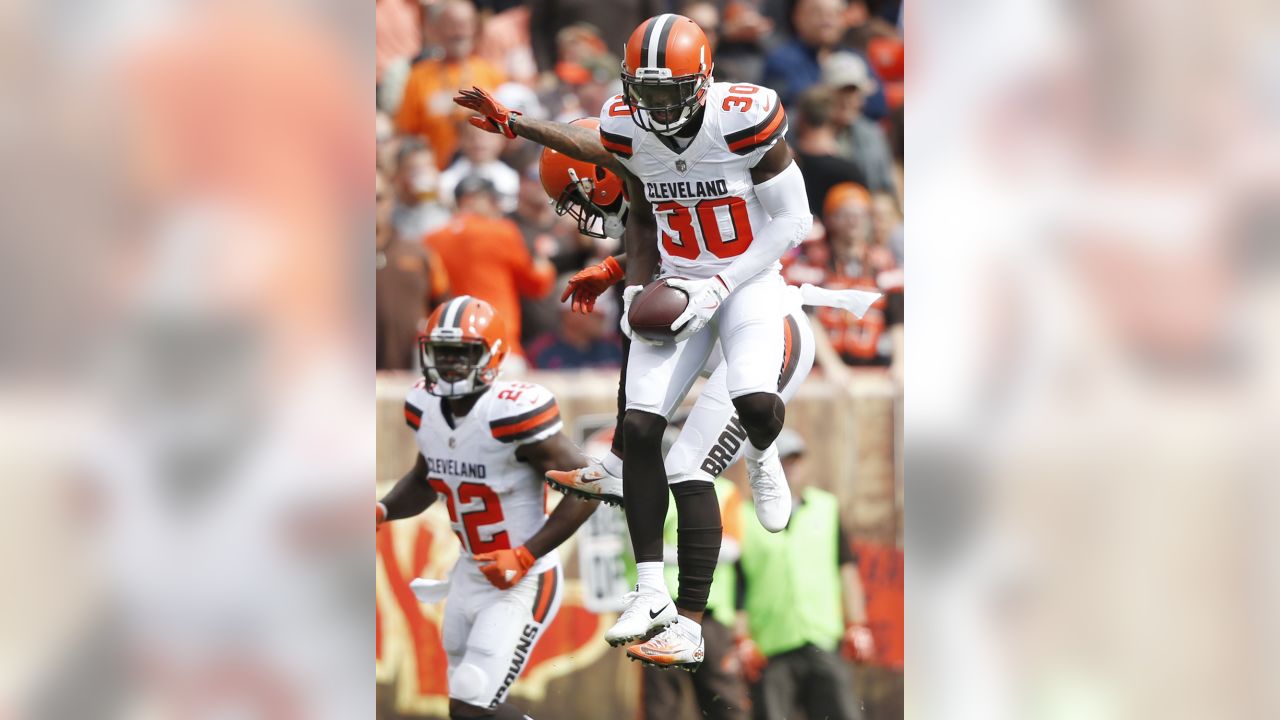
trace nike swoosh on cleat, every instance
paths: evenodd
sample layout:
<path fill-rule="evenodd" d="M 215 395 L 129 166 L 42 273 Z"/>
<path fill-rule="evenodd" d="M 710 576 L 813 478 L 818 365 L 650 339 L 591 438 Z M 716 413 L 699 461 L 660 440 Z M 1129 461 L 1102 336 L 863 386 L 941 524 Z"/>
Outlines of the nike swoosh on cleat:
<path fill-rule="evenodd" d="M 671 604 L 669 602 L 665 605 L 656 612 L 652 611 L 649 611 L 650 619 L 656 619 L 657 616 L 662 613 L 663 610 Z"/>

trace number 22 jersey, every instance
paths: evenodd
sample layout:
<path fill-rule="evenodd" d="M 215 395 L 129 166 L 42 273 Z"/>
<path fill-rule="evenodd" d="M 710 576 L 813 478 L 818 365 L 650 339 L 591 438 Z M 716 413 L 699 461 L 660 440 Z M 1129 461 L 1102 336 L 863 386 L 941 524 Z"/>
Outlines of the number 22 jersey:
<path fill-rule="evenodd" d="M 465 417 L 452 417 L 443 398 L 429 395 L 422 380 L 409 391 L 405 405 L 405 417 L 427 466 L 428 482 L 447 506 L 450 523 L 462 546 L 459 563 L 476 570 L 472 555 L 522 546 L 543 524 L 546 517 L 546 491 L 541 473 L 515 457 L 518 446 L 538 442 L 559 433 L 563 427 L 555 397 L 544 387 L 531 383 L 498 382 L 485 392 Z M 536 561 L 529 573 L 538 574 L 559 564 L 558 554 L 554 550 Z"/>
<path fill-rule="evenodd" d="M 757 197 L 749 170 L 783 137 L 788 127 L 785 113 L 775 91 L 753 84 L 712 83 L 708 91 L 702 125 L 690 143 L 680 152 L 671 149 L 656 135 L 637 127 L 621 94 L 606 100 L 600 115 L 600 142 L 643 184 L 646 198 L 651 202 L 658 227 L 662 273 L 692 278 L 711 278 L 744 252 L 770 218 Z"/>

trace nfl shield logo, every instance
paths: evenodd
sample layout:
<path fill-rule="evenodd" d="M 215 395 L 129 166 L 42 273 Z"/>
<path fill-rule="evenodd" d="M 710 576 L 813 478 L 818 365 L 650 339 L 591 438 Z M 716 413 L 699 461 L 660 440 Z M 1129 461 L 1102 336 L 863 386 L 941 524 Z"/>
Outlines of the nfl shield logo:
<path fill-rule="evenodd" d="M 687 166 L 686 162 L 682 159 L 677 159 L 675 164 L 678 171 L 683 173 L 687 170 Z"/>
<path fill-rule="evenodd" d="M 448 439 L 448 445 L 451 449 L 456 447 L 456 440 L 454 437 L 450 436 Z"/>

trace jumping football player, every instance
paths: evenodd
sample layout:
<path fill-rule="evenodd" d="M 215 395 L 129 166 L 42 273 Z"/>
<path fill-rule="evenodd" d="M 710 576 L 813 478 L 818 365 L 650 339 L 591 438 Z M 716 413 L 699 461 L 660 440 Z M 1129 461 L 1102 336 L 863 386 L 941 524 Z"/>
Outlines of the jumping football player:
<path fill-rule="evenodd" d="M 766 529 L 779 532 L 789 521 L 791 498 L 773 441 L 784 424 L 785 406 L 776 389 L 784 348 L 783 328 L 777 322 L 784 299 L 778 259 L 805 236 L 812 222 L 801 175 L 784 140 L 787 120 L 775 91 L 755 85 L 713 83 L 711 49 L 698 25 L 681 15 L 663 14 L 645 21 L 632 34 L 625 48 L 622 77 L 624 93 L 607 101 L 601 111 L 599 139 L 607 154 L 550 124 L 524 120 L 479 92 L 464 93 L 455 101 L 482 114 L 471 122 L 514 137 L 517 132 L 542 144 L 615 170 L 626 182 L 631 215 L 625 236 L 627 262 L 622 329 L 631 337 L 625 380 L 626 411 L 623 420 L 623 481 L 628 525 L 638 570 L 638 587 L 609 636 L 639 639 L 666 625 L 667 665 L 694 662 L 701 652 L 700 620 L 710 580 L 709 571 L 673 611 L 663 577 L 661 531 L 668 501 L 660 442 L 669 416 L 685 397 L 718 341 L 723 352 L 728 393 L 746 434 L 745 458 L 759 520 Z M 686 310 L 673 324 L 677 342 L 657 345 L 631 331 L 625 319 L 631 301 L 658 271 L 690 296 Z M 713 568 L 721 533 L 714 492 L 676 499 L 682 527 L 687 529 L 689 561 Z"/>
<path fill-rule="evenodd" d="M 728 395 L 724 366 L 717 346 L 702 373 L 709 378 L 675 442 L 664 458 L 671 492 L 677 497 L 701 492 L 742 456 L 745 434 Z M 628 211 L 620 179 L 608 170 L 546 147 L 539 162 L 540 179 L 557 212 L 575 218 L 582 233 L 598 237 L 626 224 Z M 801 305 L 843 308 L 861 317 L 878 297 L 878 293 L 853 290 L 832 290 L 806 285 L 786 288 L 785 312 L 782 318 L 786 348 L 778 382 L 779 396 L 788 403 L 812 368 L 815 339 Z M 624 256 L 612 257 L 573 276 L 561 300 L 571 300 L 574 312 L 590 313 L 598 296 L 623 279 Z M 560 490 L 615 504 L 623 503 L 622 480 L 607 473 L 599 462 L 574 472 L 548 472 L 549 483 Z M 661 636 L 628 650 L 631 657 L 651 661 L 665 655 Z M 598 130 L 599 120 L 585 117 L 569 124 L 594 134 Z M 602 462 L 622 463 L 616 447 Z M 678 585 L 683 592 L 689 583 L 687 579 Z M 694 669 L 695 665 L 683 664 L 684 669 Z M 684 606 L 678 596 L 676 606 Z"/>
<path fill-rule="evenodd" d="M 450 521 L 463 550 L 452 572 L 442 631 L 447 658 L 451 719 L 474 718 L 521 720 L 527 716 L 503 700 L 542 634 L 557 613 L 561 598 L 562 570 L 556 549 L 592 514 L 598 502 L 566 496 L 548 517 L 545 511 L 543 473 L 580 467 L 588 461 L 563 434 L 556 398 L 541 385 L 496 380 L 506 352 L 502 321 L 486 301 L 463 295 L 434 310 L 419 346 L 424 377 L 407 395 L 404 414 L 420 449 L 415 465 L 376 506 L 376 524 L 416 516 L 441 497 L 447 504 Z"/>

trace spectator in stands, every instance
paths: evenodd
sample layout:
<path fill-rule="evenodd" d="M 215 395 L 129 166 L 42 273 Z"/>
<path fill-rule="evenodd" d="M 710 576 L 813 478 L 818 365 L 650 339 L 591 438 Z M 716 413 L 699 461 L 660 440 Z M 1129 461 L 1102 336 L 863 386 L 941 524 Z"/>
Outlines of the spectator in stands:
<path fill-rule="evenodd" d="M 616 322 L 615 302 L 612 293 L 606 293 L 598 299 L 594 312 L 586 314 L 572 312 L 570 305 L 566 303 L 559 303 L 559 324 L 555 330 L 545 333 L 529 346 L 529 357 L 534 368 L 547 369 L 619 368 L 622 357 L 620 339 L 611 331 Z M 558 285 L 562 291 L 570 276 L 566 274 Z"/>
<path fill-rule="evenodd" d="M 898 267 L 902 267 L 904 263 L 904 245 L 902 217 L 899 213 L 896 202 L 892 196 L 881 193 L 873 196 L 873 206 L 872 220 L 874 243 L 890 250 Z"/>
<path fill-rule="evenodd" d="M 559 31 L 569 26 L 584 23 L 597 28 L 603 40 L 604 47 L 611 53 L 620 53 L 634 28 L 648 18 L 668 10 L 668 4 L 659 0 L 610 0 L 606 2 L 599 0 L 530 0 L 530 30 L 534 54 L 540 72 L 546 74 L 554 71 L 558 58 L 556 43 Z M 592 113 L 598 112 L 599 106 Z"/>
<path fill-rule="evenodd" d="M 839 149 L 836 137 L 836 128 L 832 120 L 835 100 L 835 93 L 829 89 L 820 86 L 809 89 L 801 96 L 799 103 L 799 121 L 794 146 L 797 162 L 804 173 L 811 214 L 821 215 L 824 201 L 829 190 L 839 183 L 848 182 L 866 185 L 866 176 L 856 164 L 838 154 Z"/>
<path fill-rule="evenodd" d="M 422 51 L 422 5 L 419 0 L 376 0 L 374 15 L 375 48 L 374 53 L 374 71 L 378 89 L 378 107 L 396 112 L 412 59 Z"/>
<path fill-rule="evenodd" d="M 529 168 L 522 178 L 517 210 L 511 217 L 520 229 L 527 247 L 533 255 L 547 257 L 554 265 L 557 273 L 574 272 L 596 262 L 616 249 L 616 244 L 605 247 L 598 254 L 593 240 L 578 233 L 576 221 L 567 215 L 558 215 L 542 186 L 536 166 Z M 529 343 L 547 333 L 553 333 L 560 323 L 561 304 L 557 293 L 540 299 L 526 298 L 522 303 L 524 326 L 522 341 Z"/>
<path fill-rule="evenodd" d="M 450 223 L 426 237 L 425 242 L 442 260 L 455 295 L 469 295 L 483 299 L 490 303 L 505 321 L 508 346 L 523 362 L 524 352 L 520 342 L 521 330 L 520 297 L 544 297 L 554 286 L 556 269 L 543 257 L 531 256 L 515 223 L 503 217 L 498 204 L 498 195 L 491 182 L 483 177 L 473 176 L 461 179 L 455 190 L 458 212 Z"/>
<path fill-rule="evenodd" d="M 464 122 L 460 127 L 459 147 L 461 156 L 440 175 L 441 193 L 447 197 L 452 196 L 456 186 L 462 178 L 476 176 L 484 178 L 492 184 L 498 195 L 500 209 L 504 213 L 512 212 L 516 209 L 520 183 L 519 174 L 499 159 L 507 141 L 502 135 L 481 130 Z"/>
<path fill-rule="evenodd" d="M 828 56 L 842 49 L 841 43 L 846 27 L 845 20 L 846 0 L 798 0 L 792 14 L 795 38 L 775 48 L 766 56 L 763 84 L 778 92 L 784 104 L 791 105 L 802 92 L 822 80 L 821 67 Z M 880 118 L 886 112 L 883 95 L 878 93 L 869 98 L 864 111 L 873 118 Z"/>
<path fill-rule="evenodd" d="M 771 39 L 776 23 L 761 12 L 765 3 L 761 0 L 729 0 L 724 6 L 718 31 L 718 41 L 715 47 L 715 75 L 718 81 L 760 83 L 764 74 L 764 60 L 766 43 Z M 697 22 L 701 22 L 695 16 L 689 15 Z M 779 16 L 785 16 L 785 11 L 780 11 Z"/>
<path fill-rule="evenodd" d="M 867 180 L 865 185 L 872 193 L 886 193 L 898 197 L 894 163 L 885 134 L 879 123 L 869 119 L 862 112 L 866 99 L 876 92 L 877 85 L 862 58 L 850 52 L 841 52 L 830 55 L 822 65 L 823 84 L 835 93 L 833 120 L 836 126 L 839 153 L 858 165 Z"/>
<path fill-rule="evenodd" d="M 377 369 L 412 369 L 417 364 L 417 337 L 433 308 L 445 299 L 449 289 L 447 276 L 439 262 L 433 262 L 427 250 L 418 244 L 400 241 L 392 221 L 395 197 L 390 184 L 379 172 L 376 177 L 376 214 L 375 365 Z"/>
<path fill-rule="evenodd" d="M 375 117 L 376 155 L 375 165 L 377 170 L 390 176 L 396 173 L 396 159 L 401 143 L 401 138 L 395 132 L 394 122 L 384 111 L 377 111 Z"/>
<path fill-rule="evenodd" d="M 396 165 L 396 204 L 392 218 L 398 236 L 405 241 L 419 245 L 426 234 L 442 226 L 449 221 L 451 214 L 445 202 L 441 189 L 440 177 L 433 152 L 417 138 L 409 138 L 402 143 Z"/>
<path fill-rule="evenodd" d="M 512 81 L 530 85 L 537 81 L 537 66 L 533 53 L 532 42 L 529 31 L 530 10 L 525 3 L 518 3 L 491 16 L 483 23 L 478 53 L 507 76 Z"/>
<path fill-rule="evenodd" d="M 438 167 L 442 169 L 451 163 L 458 141 L 458 123 L 464 123 L 469 113 L 453 103 L 452 98 L 459 88 L 475 86 L 494 89 L 503 83 L 504 78 L 501 72 L 474 53 L 478 22 L 475 7 L 465 0 L 444 0 L 433 24 L 441 38 L 442 58 L 421 61 L 412 67 L 396 117 L 397 126 L 402 133 L 422 135 L 436 152 Z"/>
<path fill-rule="evenodd" d="M 876 280 L 880 274 L 894 267 L 894 259 L 889 249 L 874 242 L 872 215 L 872 198 L 865 188 L 849 183 L 832 188 L 824 205 L 824 221 L 832 256 L 831 271 L 822 285 L 833 288 L 852 288 L 883 291 Z M 886 298 L 880 298 L 861 319 L 842 311 L 829 308 L 818 308 L 816 315 L 826 330 L 832 345 L 848 365 L 890 365 L 892 357 L 891 337 L 884 333 L 889 323 L 885 312 L 887 305 Z"/>
<path fill-rule="evenodd" d="M 792 518 L 785 531 L 776 534 L 765 531 L 755 519 L 751 502 L 742 503 L 743 538 L 738 570 L 742 608 L 737 624 L 739 654 L 750 675 L 760 679 L 753 691 L 757 719 L 778 720 L 794 717 L 797 706 L 804 708 L 805 717 L 844 720 L 861 719 L 860 705 L 853 691 L 849 667 L 836 652 L 846 643 L 857 660 L 871 660 L 875 644 L 866 622 L 865 597 L 850 539 L 841 521 L 838 497 L 813 485 L 804 463 L 805 443 L 795 431 L 785 428 L 775 441 L 794 497 Z"/>

